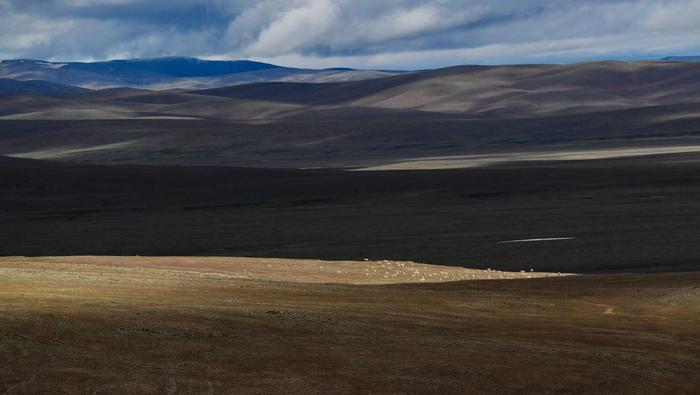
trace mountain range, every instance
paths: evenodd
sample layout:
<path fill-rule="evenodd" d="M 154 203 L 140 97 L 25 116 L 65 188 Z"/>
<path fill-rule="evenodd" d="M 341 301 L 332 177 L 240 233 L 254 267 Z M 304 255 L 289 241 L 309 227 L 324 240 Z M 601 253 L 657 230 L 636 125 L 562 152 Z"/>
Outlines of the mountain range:
<path fill-rule="evenodd" d="M 88 89 L 81 88 L 74 86 L 39 80 L 20 81 L 12 79 L 0 78 L 0 96 L 28 95 L 33 94 L 48 96 L 59 96 L 73 93 L 88 92 Z"/>
<path fill-rule="evenodd" d="M 696 61 L 694 62 L 700 61 L 700 56 L 671 56 L 661 59 L 664 61 Z"/>
<path fill-rule="evenodd" d="M 700 62 L 596 62 L 568 65 L 488 66 L 463 66 L 356 81 L 317 83 L 268 82 L 189 91 L 156 91 L 128 88 L 87 91 L 46 82 L 10 81 L 14 94 L 0 97 L 0 154 L 26 158 L 106 163 L 250 166 L 259 167 L 355 167 L 378 166 L 425 157 L 519 153 L 532 150 L 611 148 L 620 146 L 682 145 L 693 141 L 700 132 Z M 190 75 L 196 72 L 185 68 L 176 72 Z"/>
<path fill-rule="evenodd" d="M 395 72 L 354 70 L 350 69 L 330 69 L 320 70 L 292 68 L 245 60 L 227 61 L 218 61 L 179 57 L 166 58 L 117 60 L 87 63 L 83 62 L 54 62 L 26 59 L 5 60 L 0 62 L 0 78 L 20 80 L 39 80 L 94 89 L 125 87 L 163 90 L 172 89 L 203 89 L 223 86 L 256 82 L 278 81 L 301 82 L 326 82 L 355 80 L 382 77 L 395 74 Z"/>
<path fill-rule="evenodd" d="M 25 158 L 104 163 L 301 167 L 373 167 L 426 157 L 519 153 L 532 150 L 573 150 L 625 146 L 674 145 L 692 143 L 700 133 L 700 63 L 667 61 L 631 62 L 596 62 L 562 65 L 466 66 L 403 73 L 371 72 L 344 69 L 306 71 L 247 61 L 221 62 L 181 58 L 62 64 L 33 61 L 3 61 L 3 76 L 18 78 L 0 80 L 0 154 Z M 149 90 L 137 86 L 185 84 L 211 87 L 205 89 Z M 334 83 L 274 81 L 274 75 L 300 79 L 303 73 L 316 81 L 330 78 Z M 119 87 L 91 90 L 101 82 L 112 81 Z M 264 82 L 242 83 L 252 75 L 269 79 Z M 72 78 L 83 84 L 66 85 Z M 31 80 L 39 77 L 53 79 L 49 81 Z M 236 84 L 219 86 L 234 79 Z"/>

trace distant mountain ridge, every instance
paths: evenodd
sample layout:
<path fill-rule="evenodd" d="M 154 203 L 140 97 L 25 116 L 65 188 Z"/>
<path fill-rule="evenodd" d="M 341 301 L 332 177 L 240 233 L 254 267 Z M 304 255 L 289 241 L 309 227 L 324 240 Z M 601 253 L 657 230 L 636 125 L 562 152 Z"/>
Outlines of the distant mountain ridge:
<path fill-rule="evenodd" d="M 345 79 L 340 71 L 340 82 L 333 71 L 314 71 L 319 74 L 304 75 L 302 70 L 248 63 L 242 66 L 264 69 L 209 77 L 174 77 L 157 74 L 158 69 L 174 62 L 178 66 L 166 72 L 180 75 L 231 72 L 237 63 L 216 64 L 210 69 L 196 69 L 199 62 L 195 60 L 159 60 L 149 61 L 118 62 L 98 66 L 110 70 L 100 73 L 77 72 L 80 76 L 114 76 L 128 66 L 130 75 L 119 80 L 151 81 L 150 90 L 161 90 L 178 86 L 181 93 L 186 92 L 199 100 L 210 97 L 233 101 L 239 109 L 241 101 L 269 103 L 261 107 L 274 108 L 275 115 L 279 105 L 287 109 L 302 106 L 336 106 L 465 114 L 472 116 L 505 117 L 579 113 L 663 105 L 700 102 L 700 62 L 594 62 L 565 65 L 463 66 L 393 75 L 382 78 Z M 5 96 L 24 94 L 52 96 L 59 92 L 71 92 L 69 87 L 49 85 L 44 93 L 36 81 L 34 87 L 20 89 L 8 83 L 1 94 Z M 73 73 L 77 71 L 67 65 L 24 60 L 18 64 L 29 63 L 31 68 L 45 68 Z M 93 94 L 102 97 L 109 93 L 127 93 L 138 86 L 123 84 L 121 88 Z M 228 112 L 236 113 L 242 119 L 249 119 L 248 115 L 229 108 Z M 104 89 L 93 81 L 82 87 Z M 204 89 L 187 89 L 187 85 L 202 86 L 216 86 Z M 179 96 L 170 98 L 177 102 L 188 99 Z M 166 92 L 161 92 L 153 97 L 163 98 Z M 178 115 L 177 110 L 168 116 Z"/>
<path fill-rule="evenodd" d="M 5 81 L 10 93 L 0 98 L 0 154 L 28 158 L 107 163 L 250 166 L 261 167 L 332 167 L 365 166 L 421 158 L 471 155 L 563 147 L 570 149 L 597 147 L 617 148 L 620 143 L 643 147 L 657 143 L 672 146 L 698 143 L 700 114 L 700 62 L 597 62 L 563 65 L 463 66 L 358 81 L 321 84 L 280 82 L 268 82 L 190 91 L 157 91 L 128 88 L 88 91 L 47 82 Z M 220 82 L 243 75 L 282 75 L 286 69 L 271 69 L 214 77 L 178 77 L 169 81 L 208 79 Z M 55 64 L 45 64 L 43 68 L 60 67 Z M 80 93 L 62 94 L 74 88 Z M 34 68 L 43 66 L 31 60 Z"/>
<path fill-rule="evenodd" d="M 272 69 L 283 69 L 283 67 L 270 64 L 244 60 L 230 61 L 211 61 L 194 58 L 174 57 L 166 58 L 117 60 L 103 62 L 87 63 L 79 62 L 66 64 L 60 68 L 72 70 L 113 74 L 114 75 L 127 75 L 137 72 L 150 73 L 175 77 L 206 77 Z"/>
<path fill-rule="evenodd" d="M 670 61 L 689 62 L 696 62 L 700 61 L 700 56 L 668 56 L 670 57 L 665 57 L 661 59 L 664 61 Z"/>
<path fill-rule="evenodd" d="M 342 68 L 319 70 L 290 68 L 266 63 L 244 60 L 223 61 L 181 57 L 167 57 L 164 58 L 117 60 L 97 62 L 53 62 L 30 59 L 17 59 L 0 61 L 0 78 L 20 80 L 42 80 L 51 82 L 88 88 L 104 88 L 125 87 L 163 90 L 172 89 L 207 89 L 240 84 L 259 82 L 337 82 L 376 78 L 397 74 L 393 72 L 357 70 Z"/>
<path fill-rule="evenodd" d="M 700 102 L 700 63 L 690 62 L 591 62 L 565 65 L 460 66 L 393 76 L 379 79 L 325 84 L 258 83 L 194 91 L 195 94 L 238 99 L 277 102 L 300 105 L 347 105 L 356 107 L 466 114 L 484 116 L 524 116 L 588 112 L 693 102 Z"/>
<path fill-rule="evenodd" d="M 39 94 L 46 96 L 58 96 L 84 92 L 88 92 L 89 90 L 73 86 L 37 80 L 25 81 L 19 81 L 11 79 L 0 79 L 0 96 L 28 95 Z"/>

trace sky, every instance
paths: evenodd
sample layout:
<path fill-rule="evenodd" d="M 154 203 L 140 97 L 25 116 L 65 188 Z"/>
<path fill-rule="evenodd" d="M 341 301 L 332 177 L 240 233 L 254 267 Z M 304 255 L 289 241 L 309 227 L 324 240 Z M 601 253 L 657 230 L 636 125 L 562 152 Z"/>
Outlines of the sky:
<path fill-rule="evenodd" d="M 463 64 L 561 63 L 608 59 L 616 60 L 651 59 L 669 55 L 700 55 L 700 0 L 266 0 L 0 0 L 0 59 L 25 58 L 59 61 L 83 61 L 170 56 L 184 56 L 211 59 L 249 59 L 296 67 L 348 67 L 372 69 L 421 69 Z"/>

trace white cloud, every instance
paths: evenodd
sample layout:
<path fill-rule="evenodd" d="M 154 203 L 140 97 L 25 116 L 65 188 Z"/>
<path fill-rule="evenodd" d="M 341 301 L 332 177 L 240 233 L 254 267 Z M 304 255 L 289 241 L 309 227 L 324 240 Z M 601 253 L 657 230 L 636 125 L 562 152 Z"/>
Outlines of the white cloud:
<path fill-rule="evenodd" d="M 700 0 L 679 0 L 674 2 L 662 1 L 652 5 L 647 15 L 642 21 L 641 26 L 647 29 L 662 31 L 675 31 L 688 29 L 696 31 L 700 31 Z"/>
<path fill-rule="evenodd" d="M 67 6 L 91 6 L 100 5 L 121 4 L 125 4 L 132 3 L 136 0 L 62 0 L 61 3 Z"/>
<path fill-rule="evenodd" d="M 338 9 L 332 0 L 308 0 L 304 4 L 283 13 L 258 35 L 257 40 L 246 48 L 244 52 L 253 55 L 272 55 L 288 53 L 301 49 L 306 45 L 318 43 L 318 38 L 328 33 L 331 28 L 335 25 Z"/>
<path fill-rule="evenodd" d="M 506 64 L 559 62 L 612 59 L 624 59 L 623 54 L 640 58 L 657 58 L 670 53 L 682 53 L 686 51 L 700 51 L 700 45 L 695 34 L 668 36 L 648 33 L 644 35 L 633 34 L 621 36 L 617 35 L 559 40 L 518 43 L 506 43 L 492 44 L 471 48 L 446 49 L 391 52 L 372 55 L 319 57 L 315 56 L 306 56 L 297 54 L 257 58 L 256 60 L 299 67 L 311 67 L 328 68 L 341 66 L 370 69 L 419 69 L 468 64 Z"/>
<path fill-rule="evenodd" d="M 5 57 L 26 57 L 65 60 L 166 56 L 175 55 L 226 58 L 248 57 L 307 67 L 345 66 L 383 68 L 414 68 L 466 63 L 553 62 L 605 57 L 616 58 L 692 53 L 700 44 L 700 0 L 321 0 L 169 0 L 166 7 L 160 0 L 45 0 L 38 2 L 22 0 L 0 0 L 0 53 Z"/>
<path fill-rule="evenodd" d="M 368 24 L 366 32 L 368 40 L 379 40 L 383 41 L 436 29 L 447 24 L 446 16 L 442 14 L 440 9 L 434 6 L 428 5 L 410 9 L 399 9 Z"/>

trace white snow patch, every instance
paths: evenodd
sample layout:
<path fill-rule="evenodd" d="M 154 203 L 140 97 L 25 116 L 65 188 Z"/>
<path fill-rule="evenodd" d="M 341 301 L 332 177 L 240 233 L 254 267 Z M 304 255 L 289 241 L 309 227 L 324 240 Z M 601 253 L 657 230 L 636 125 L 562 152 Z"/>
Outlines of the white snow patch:
<path fill-rule="evenodd" d="M 57 63 L 39 62 L 35 62 L 35 64 L 45 68 L 55 69 L 59 69 L 67 65 L 66 63 Z"/>
<path fill-rule="evenodd" d="M 119 143 L 107 144 L 85 147 L 68 147 L 54 148 L 29 152 L 7 154 L 5 156 L 18 158 L 33 159 L 57 159 L 88 152 L 99 151 L 107 151 L 125 148 L 138 142 L 138 140 L 133 140 Z"/>
<path fill-rule="evenodd" d="M 571 240 L 575 239 L 575 237 L 574 237 L 558 237 L 554 238 L 541 238 L 523 239 L 503 241 L 497 242 L 500 244 L 521 243 L 540 242 L 560 241 Z"/>

